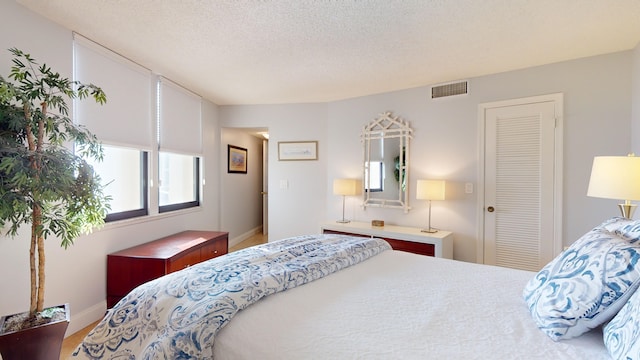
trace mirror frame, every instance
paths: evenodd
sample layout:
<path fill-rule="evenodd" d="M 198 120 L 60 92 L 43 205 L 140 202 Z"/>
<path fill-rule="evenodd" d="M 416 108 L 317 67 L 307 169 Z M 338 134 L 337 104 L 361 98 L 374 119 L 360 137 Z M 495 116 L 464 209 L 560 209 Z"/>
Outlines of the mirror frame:
<path fill-rule="evenodd" d="M 409 125 L 409 122 L 397 116 L 393 116 L 391 112 L 384 112 L 364 127 L 361 139 L 364 143 L 363 182 L 363 195 L 364 199 L 363 204 L 365 210 L 368 207 L 394 208 L 401 209 L 406 213 L 410 210 L 409 201 L 409 177 L 410 141 L 412 138 L 412 130 Z M 384 139 L 387 138 L 399 138 L 399 151 L 402 155 L 404 148 L 404 163 L 400 161 L 399 176 L 398 181 L 401 185 L 406 178 L 404 192 L 401 186 L 399 186 L 397 199 L 380 199 L 371 196 L 372 192 L 366 190 L 369 183 L 369 173 L 367 170 L 367 165 L 370 161 L 371 157 L 371 140 Z"/>

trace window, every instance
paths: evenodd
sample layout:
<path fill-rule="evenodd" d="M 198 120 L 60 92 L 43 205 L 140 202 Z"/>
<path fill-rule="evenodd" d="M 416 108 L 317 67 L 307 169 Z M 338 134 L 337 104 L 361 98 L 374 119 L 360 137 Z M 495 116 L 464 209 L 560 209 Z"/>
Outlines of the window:
<path fill-rule="evenodd" d="M 191 156 L 165 152 L 159 152 L 159 213 L 192 207 L 199 206 L 199 190 L 200 186 L 199 165 L 199 158 Z"/>
<path fill-rule="evenodd" d="M 158 158 L 158 209 L 160 213 L 199 206 L 200 190 L 200 158 L 198 154 L 202 154 L 201 115 L 201 98 L 165 78 L 159 77 L 157 84 L 157 141 L 159 149 Z"/>
<path fill-rule="evenodd" d="M 151 112 L 153 76 L 150 71 L 77 34 L 74 34 L 74 80 L 98 85 L 106 92 L 107 104 L 99 105 L 89 101 L 74 101 L 74 120 L 86 127 L 103 142 L 104 158 L 103 162 L 91 163 L 101 178 L 107 194 L 112 196 L 111 209 L 105 220 L 112 221 L 147 215 L 149 211 L 148 186 L 148 151 L 154 148 L 153 135 L 153 117 Z"/>
<path fill-rule="evenodd" d="M 74 121 L 85 126 L 104 143 L 104 162 L 91 163 L 101 178 L 107 195 L 112 197 L 110 212 L 105 221 L 113 221 L 200 206 L 201 177 L 200 160 L 202 153 L 201 99 L 198 95 L 103 47 L 79 35 L 74 33 L 74 80 L 96 84 L 104 90 L 107 96 L 107 103 L 101 106 L 85 101 L 74 101 Z M 150 190 L 153 183 L 158 183 L 157 189 Z"/>
<path fill-rule="evenodd" d="M 365 184 L 365 191 L 376 192 L 383 191 L 383 186 L 384 180 L 383 173 L 383 165 L 384 165 L 382 161 L 370 161 L 365 169 L 365 179 L 368 179 L 368 184 Z"/>
<path fill-rule="evenodd" d="M 113 146 L 107 145 L 103 145 L 104 153 L 104 159 L 100 162 L 96 162 L 91 159 L 88 161 L 99 175 L 104 186 L 104 191 L 106 195 L 110 195 L 112 199 L 110 203 L 111 209 L 105 220 L 107 222 L 140 216 L 148 215 L 148 205 L 147 197 L 148 191 L 146 179 L 147 179 L 147 152 L 134 149 Z"/>

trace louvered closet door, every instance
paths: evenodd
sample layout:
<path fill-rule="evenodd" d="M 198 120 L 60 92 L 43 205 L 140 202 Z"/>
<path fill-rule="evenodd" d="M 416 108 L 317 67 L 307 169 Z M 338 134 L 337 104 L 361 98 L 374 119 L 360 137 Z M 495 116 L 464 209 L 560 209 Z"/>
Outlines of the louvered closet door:
<path fill-rule="evenodd" d="M 485 153 L 484 260 L 486 264 L 536 271 L 554 257 L 554 153 L 555 105 L 553 101 L 527 104 L 489 108 L 485 110 Z"/>

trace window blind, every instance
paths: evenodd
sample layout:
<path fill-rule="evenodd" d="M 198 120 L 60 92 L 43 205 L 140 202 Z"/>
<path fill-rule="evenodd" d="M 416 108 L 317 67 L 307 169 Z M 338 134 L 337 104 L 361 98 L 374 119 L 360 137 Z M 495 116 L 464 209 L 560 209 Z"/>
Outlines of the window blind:
<path fill-rule="evenodd" d="M 89 99 L 76 100 L 74 104 L 74 118 L 77 123 L 84 125 L 102 141 L 116 145 L 129 146 L 145 149 L 152 148 L 154 123 L 152 113 L 154 86 L 154 79 L 150 71 L 78 34 L 74 34 L 74 79 L 83 83 L 92 83 L 102 88 L 106 94 L 107 100 L 106 104 L 101 105 Z"/>
<path fill-rule="evenodd" d="M 197 155 L 202 153 L 201 116 L 201 98 L 176 84 L 164 78 L 160 77 L 158 87 L 159 91 L 158 104 L 159 119 L 158 130 L 158 141 L 160 150 L 164 151 Z"/>

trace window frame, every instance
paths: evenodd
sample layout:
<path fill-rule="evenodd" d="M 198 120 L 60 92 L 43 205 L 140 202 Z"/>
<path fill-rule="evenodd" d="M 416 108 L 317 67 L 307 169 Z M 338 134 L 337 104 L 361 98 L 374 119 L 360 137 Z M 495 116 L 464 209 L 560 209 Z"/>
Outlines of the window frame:
<path fill-rule="evenodd" d="M 200 156 L 193 156 L 194 164 L 194 194 L 195 200 L 186 202 L 164 205 L 158 205 L 158 213 L 164 213 L 179 210 L 191 208 L 200 206 L 200 187 L 201 183 L 200 174 Z M 157 193 L 159 197 L 160 186 L 158 186 Z M 160 170 L 159 167 L 159 162 L 158 165 L 158 175 Z"/>
<path fill-rule="evenodd" d="M 148 168 L 149 170 L 148 161 L 149 156 L 148 151 L 140 150 L 141 170 L 141 175 L 140 182 L 143 208 L 130 210 L 113 213 L 108 213 L 105 219 L 105 223 L 111 223 L 117 221 L 141 217 L 149 215 L 149 203 Z"/>
<path fill-rule="evenodd" d="M 365 192 L 382 192 L 384 188 L 384 162 L 382 161 L 369 161 L 369 165 L 368 163 L 366 170 L 367 171 L 366 178 L 369 181 L 365 181 L 364 188 Z M 369 187 L 371 183 L 371 164 L 374 163 L 378 163 L 380 168 L 379 172 L 380 176 L 379 181 L 380 187 L 371 189 Z"/>

